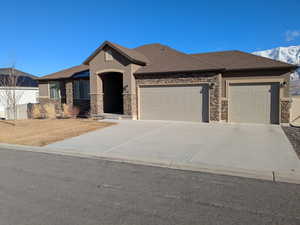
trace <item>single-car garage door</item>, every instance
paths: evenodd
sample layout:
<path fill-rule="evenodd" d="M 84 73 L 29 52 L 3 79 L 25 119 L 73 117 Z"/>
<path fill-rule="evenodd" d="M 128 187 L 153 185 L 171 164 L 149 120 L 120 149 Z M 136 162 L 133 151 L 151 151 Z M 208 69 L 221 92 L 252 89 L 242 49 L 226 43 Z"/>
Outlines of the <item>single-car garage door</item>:
<path fill-rule="evenodd" d="M 279 83 L 261 83 L 259 84 L 231 84 L 229 87 L 229 121 L 232 122 L 256 123 L 275 124 L 279 123 Z"/>
<path fill-rule="evenodd" d="M 196 121 L 207 122 L 209 121 L 208 112 L 209 106 L 208 99 L 209 93 L 208 89 L 208 85 L 194 85 L 196 86 L 187 85 L 183 86 L 176 85 L 172 86 L 144 86 L 140 88 L 140 119 L 145 120 L 165 120 L 188 121 Z"/>

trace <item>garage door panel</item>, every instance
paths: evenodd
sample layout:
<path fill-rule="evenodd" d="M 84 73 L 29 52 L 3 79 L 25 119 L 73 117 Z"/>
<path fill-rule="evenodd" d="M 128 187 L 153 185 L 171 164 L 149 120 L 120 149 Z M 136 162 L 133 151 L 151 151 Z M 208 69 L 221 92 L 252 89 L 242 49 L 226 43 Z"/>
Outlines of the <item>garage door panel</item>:
<path fill-rule="evenodd" d="M 208 107 L 208 89 L 206 85 L 199 85 L 197 86 L 154 86 L 144 87 L 140 88 L 140 115 L 141 119 L 148 120 L 166 120 L 189 121 L 208 121 L 207 109 L 202 109 Z"/>
<path fill-rule="evenodd" d="M 235 122 L 260 123 L 278 123 L 278 110 L 279 90 L 277 84 L 234 84 L 230 85 L 229 94 L 229 100 L 230 104 L 229 107 L 230 121 Z"/>

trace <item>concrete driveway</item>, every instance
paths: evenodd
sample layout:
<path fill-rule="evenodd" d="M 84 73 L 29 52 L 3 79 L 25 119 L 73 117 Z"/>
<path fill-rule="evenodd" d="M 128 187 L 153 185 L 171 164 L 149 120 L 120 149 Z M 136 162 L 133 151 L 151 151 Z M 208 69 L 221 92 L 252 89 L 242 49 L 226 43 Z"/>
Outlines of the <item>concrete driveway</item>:
<path fill-rule="evenodd" d="M 287 138 L 284 134 L 280 126 L 267 125 L 227 124 L 204 124 L 188 122 L 148 121 L 119 120 L 117 125 L 52 144 L 47 147 L 97 156 L 103 156 L 155 162 L 160 162 L 166 164 L 182 164 L 194 166 L 201 165 L 206 165 L 220 167 L 260 171 L 274 171 L 290 173 L 296 172 L 300 172 L 300 161 L 297 156 Z"/>

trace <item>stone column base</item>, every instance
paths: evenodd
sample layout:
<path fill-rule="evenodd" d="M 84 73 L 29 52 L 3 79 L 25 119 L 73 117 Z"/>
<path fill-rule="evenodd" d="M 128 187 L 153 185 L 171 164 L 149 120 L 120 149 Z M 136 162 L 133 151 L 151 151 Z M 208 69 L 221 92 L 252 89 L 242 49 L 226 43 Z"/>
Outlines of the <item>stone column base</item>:
<path fill-rule="evenodd" d="M 291 103 L 289 99 L 281 99 L 280 102 L 280 123 L 284 123 L 282 124 L 289 123 L 290 121 L 290 111 Z"/>
<path fill-rule="evenodd" d="M 90 96 L 90 102 L 91 116 L 102 114 L 104 112 L 103 109 L 103 93 L 91 93 Z"/>
<path fill-rule="evenodd" d="M 136 94 L 123 93 L 123 100 L 124 114 L 126 115 L 130 115 L 134 118 L 136 118 L 136 113 L 137 115 L 136 108 Z"/>
<path fill-rule="evenodd" d="M 221 102 L 221 121 L 229 122 L 228 121 L 228 99 L 222 99 Z"/>

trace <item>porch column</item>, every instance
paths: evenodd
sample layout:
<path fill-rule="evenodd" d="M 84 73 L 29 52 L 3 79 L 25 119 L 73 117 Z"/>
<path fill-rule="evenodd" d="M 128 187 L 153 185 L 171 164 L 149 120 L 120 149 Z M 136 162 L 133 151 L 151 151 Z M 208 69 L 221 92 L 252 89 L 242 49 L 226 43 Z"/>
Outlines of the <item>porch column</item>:
<path fill-rule="evenodd" d="M 127 115 L 132 115 L 135 119 L 136 117 L 136 94 L 134 93 L 135 94 L 129 93 L 123 93 L 123 100 L 124 114 Z"/>
<path fill-rule="evenodd" d="M 221 115 L 221 110 L 222 112 L 221 105 L 221 73 L 210 78 L 209 82 L 210 82 L 214 84 L 209 90 L 209 99 L 210 97 L 209 106 L 210 110 L 209 111 L 210 117 L 210 121 L 220 121 Z"/>
<path fill-rule="evenodd" d="M 103 97 L 102 84 L 102 80 L 99 75 L 94 72 L 90 71 L 90 101 L 91 115 L 93 116 L 101 114 L 104 112 L 103 105 Z"/>
<path fill-rule="evenodd" d="M 65 85 L 66 91 L 66 104 L 69 105 L 73 105 L 73 84 L 72 80 L 68 80 L 70 81 L 67 81 Z"/>

